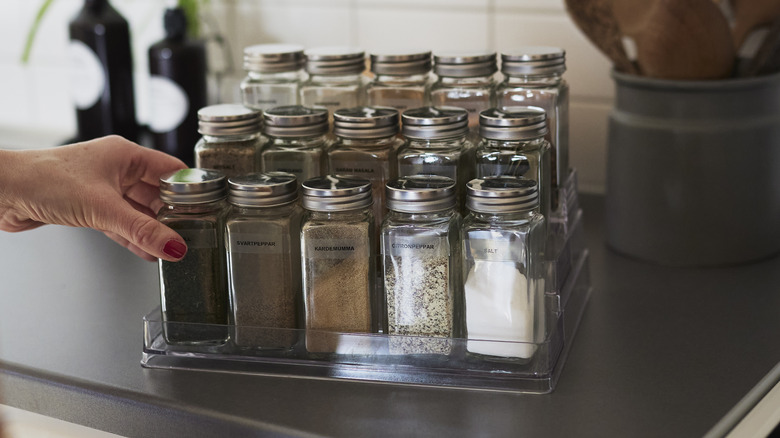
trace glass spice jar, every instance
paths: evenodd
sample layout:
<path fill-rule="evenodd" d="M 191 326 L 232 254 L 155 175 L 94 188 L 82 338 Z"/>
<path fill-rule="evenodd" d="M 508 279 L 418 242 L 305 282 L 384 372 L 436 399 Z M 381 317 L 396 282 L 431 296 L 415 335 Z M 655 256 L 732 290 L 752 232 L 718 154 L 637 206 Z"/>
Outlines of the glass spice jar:
<path fill-rule="evenodd" d="M 547 137 L 551 144 L 552 200 L 553 211 L 557 209 L 559 196 L 558 189 L 564 187 L 570 173 L 569 166 L 569 86 L 562 76 L 566 69 L 565 62 L 565 50 L 554 47 L 526 47 L 501 55 L 502 61 L 501 71 L 506 78 L 496 87 L 497 107 L 529 106 L 540 107 L 546 111 L 549 130 Z"/>
<path fill-rule="evenodd" d="M 303 46 L 284 44 L 262 44 L 250 46 L 244 49 L 244 68 L 247 72 L 247 76 L 241 83 L 240 87 L 244 105 L 255 110 L 263 111 L 280 106 L 295 105 L 299 103 L 300 86 L 305 79 L 305 73 L 303 69 L 305 62 Z"/>
<path fill-rule="evenodd" d="M 364 51 L 355 48 L 343 47 L 325 47 L 306 50 L 306 67 L 309 77 L 301 86 L 300 103 L 305 107 L 328 109 L 332 121 L 332 113 L 337 109 L 354 107 L 364 105 L 365 97 L 365 80 L 362 74 L 365 68 Z"/>
<path fill-rule="evenodd" d="M 376 269 L 375 262 L 374 220 L 371 207 L 373 201 L 370 181 L 361 179 L 327 175 L 302 182 L 303 206 L 305 210 L 301 230 L 302 268 L 306 337 L 306 349 L 313 353 L 346 353 L 346 346 L 341 343 L 337 332 L 354 333 L 365 333 L 378 331 L 381 320 L 373 316 L 378 302 L 375 296 Z"/>
<path fill-rule="evenodd" d="M 300 252 L 299 237 L 302 211 L 297 202 L 298 194 L 298 184 L 294 175 L 280 172 L 250 174 L 228 179 L 229 193 L 228 201 L 231 205 L 226 220 L 225 239 L 228 267 L 228 283 L 230 298 L 230 321 L 235 326 L 232 338 L 235 345 L 244 348 L 277 349 L 289 349 L 296 343 L 297 335 L 292 329 L 299 329 L 301 302 Z"/>
<path fill-rule="evenodd" d="M 273 108 L 264 112 L 264 131 L 268 139 L 261 152 L 261 168 L 263 172 L 279 171 L 294 174 L 301 182 L 327 173 L 326 150 L 330 143 L 327 136 L 328 130 L 328 114 L 326 110 L 308 108 L 298 105 Z"/>
<path fill-rule="evenodd" d="M 408 176 L 391 181 L 386 185 L 389 213 L 381 228 L 381 253 L 383 262 L 384 288 L 388 334 L 403 336 L 389 338 L 389 346 L 391 354 L 449 354 L 452 350 L 451 339 L 440 339 L 458 337 L 461 326 L 459 300 L 461 287 L 460 258 L 460 234 L 461 216 L 456 210 L 455 181 L 450 178 L 438 176 Z"/>
<path fill-rule="evenodd" d="M 162 318 L 165 340 L 170 344 L 224 343 L 228 336 L 227 326 L 220 326 L 228 323 L 228 298 L 224 249 L 222 237 L 225 215 L 227 211 L 225 177 L 221 172 L 194 168 L 181 170 L 164 176 L 160 179 L 160 198 L 164 204 L 157 217 L 160 222 L 179 233 L 187 244 L 188 249 L 183 259 L 177 262 L 159 261 Z"/>
<path fill-rule="evenodd" d="M 530 107 L 509 107 L 502 109 L 490 109 L 480 113 L 480 134 L 481 140 L 476 150 L 476 174 L 477 178 L 506 175 L 513 176 L 521 176 L 537 181 L 539 194 L 539 210 L 547 219 L 551 215 L 551 191 L 552 175 L 550 169 L 550 145 L 545 137 L 548 132 L 545 111 L 540 108 Z"/>
<path fill-rule="evenodd" d="M 495 106 L 495 84 L 494 75 L 497 70 L 496 52 L 466 52 L 464 53 L 440 54 L 434 54 L 434 71 L 438 77 L 437 81 L 432 85 L 430 102 L 434 106 L 453 106 L 466 109 L 469 114 L 469 127 L 474 138 L 479 128 L 479 113 L 484 110 Z"/>
<path fill-rule="evenodd" d="M 198 110 L 199 127 L 198 132 L 204 135 L 195 146 L 195 159 L 196 167 L 221 171 L 228 177 L 257 172 L 260 165 L 260 148 L 266 139 L 261 135 L 261 117 L 259 112 L 237 104 L 220 104 L 206 107 Z"/>
<path fill-rule="evenodd" d="M 374 203 L 373 207 L 375 220 L 378 226 L 384 218 L 386 213 L 385 192 L 385 184 L 396 176 L 396 158 L 395 151 L 405 142 L 397 136 L 399 128 L 398 111 L 388 108 L 357 107 L 337 110 L 334 114 L 334 133 L 337 139 L 328 152 L 328 166 L 330 175 L 351 176 L 371 180 Z"/>
<path fill-rule="evenodd" d="M 472 212 L 465 217 L 462 231 L 465 327 L 468 352 L 489 358 L 525 362 L 530 360 L 546 337 L 544 291 L 544 264 L 542 252 L 545 240 L 544 217 L 538 213 L 538 188 L 535 180 L 507 176 L 471 180 L 468 184 L 468 207 Z"/>
<path fill-rule="evenodd" d="M 474 175 L 474 144 L 466 137 L 469 132 L 468 123 L 468 113 L 465 109 L 452 107 L 424 107 L 405 111 L 402 117 L 402 132 L 407 141 L 397 152 L 398 177 L 417 175 L 436 175 L 448 177 L 456 181 L 456 194 L 459 211 L 465 211 L 465 185 Z"/>
<path fill-rule="evenodd" d="M 371 71 L 376 75 L 368 84 L 366 88 L 367 105 L 373 107 L 391 107 L 396 109 L 401 113 L 407 109 L 422 107 L 428 105 L 428 95 L 431 84 L 431 51 L 422 52 L 394 53 L 376 53 L 370 55 L 371 63 Z"/>

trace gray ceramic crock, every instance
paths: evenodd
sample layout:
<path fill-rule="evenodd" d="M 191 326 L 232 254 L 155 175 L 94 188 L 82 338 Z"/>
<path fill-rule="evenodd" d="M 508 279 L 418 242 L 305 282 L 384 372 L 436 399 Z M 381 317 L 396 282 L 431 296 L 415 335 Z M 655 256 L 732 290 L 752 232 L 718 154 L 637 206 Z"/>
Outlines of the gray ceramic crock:
<path fill-rule="evenodd" d="M 660 264 L 680 266 L 714 266 L 744 263 L 769 257 L 780 252 L 780 74 L 754 78 L 713 81 L 681 81 L 650 79 L 615 72 L 616 96 L 615 106 L 609 118 L 606 209 L 607 243 L 618 252 Z"/>

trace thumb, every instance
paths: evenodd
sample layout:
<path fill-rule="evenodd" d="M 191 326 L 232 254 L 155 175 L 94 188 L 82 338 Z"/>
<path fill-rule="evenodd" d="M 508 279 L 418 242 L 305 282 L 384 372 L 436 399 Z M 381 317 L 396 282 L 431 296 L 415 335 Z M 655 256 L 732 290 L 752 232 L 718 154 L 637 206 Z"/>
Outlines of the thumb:
<path fill-rule="evenodd" d="M 130 244 L 134 245 L 143 251 L 155 257 L 168 261 L 180 261 L 187 252 L 187 247 L 182 237 L 170 228 L 153 218 L 128 206 L 118 211 L 122 216 L 117 220 L 109 223 L 115 224 L 115 229 L 108 230 L 125 238 Z"/>

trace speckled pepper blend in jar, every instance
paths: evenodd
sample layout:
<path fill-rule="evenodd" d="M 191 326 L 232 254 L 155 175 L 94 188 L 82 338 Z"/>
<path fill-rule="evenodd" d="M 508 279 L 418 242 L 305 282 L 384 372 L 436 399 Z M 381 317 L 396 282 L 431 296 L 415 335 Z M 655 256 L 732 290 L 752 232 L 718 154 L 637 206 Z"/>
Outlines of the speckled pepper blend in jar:
<path fill-rule="evenodd" d="M 389 335 L 405 335 L 390 338 L 390 352 L 396 354 L 450 354 L 452 346 L 450 340 L 441 338 L 453 338 L 460 327 L 460 306 L 456 303 L 460 296 L 460 245 L 459 238 L 460 216 L 456 209 L 455 182 L 451 178 L 436 176 L 411 176 L 391 181 L 387 185 L 387 196 L 390 212 L 382 226 L 382 252 L 388 331 Z"/>

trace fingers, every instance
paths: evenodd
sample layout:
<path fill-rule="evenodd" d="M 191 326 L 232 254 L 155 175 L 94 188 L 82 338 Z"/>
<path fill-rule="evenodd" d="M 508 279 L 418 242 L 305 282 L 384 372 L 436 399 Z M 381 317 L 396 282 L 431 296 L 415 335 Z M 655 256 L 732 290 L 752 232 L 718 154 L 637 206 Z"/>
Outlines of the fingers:
<path fill-rule="evenodd" d="M 105 218 L 106 228 L 103 232 L 110 232 L 118 235 L 128 242 L 127 248 L 137 254 L 133 247 L 142 253 L 169 261 L 178 261 L 184 256 L 187 250 L 186 243 L 176 232 L 148 215 L 133 208 L 126 202 L 121 202 L 120 204 L 107 208 L 106 212 L 112 215 Z"/>
<path fill-rule="evenodd" d="M 162 175 L 178 170 L 188 168 L 181 160 L 159 151 L 145 148 L 139 146 L 134 152 L 133 158 L 131 161 L 131 170 L 128 177 L 142 181 L 155 187 L 159 187 L 159 180 Z"/>
<path fill-rule="evenodd" d="M 159 189 L 144 183 L 138 183 L 138 184 L 129 188 L 124 195 L 125 200 L 131 204 L 134 208 L 141 209 L 145 212 L 149 212 L 153 217 L 162 208 L 164 204 L 159 198 Z"/>

